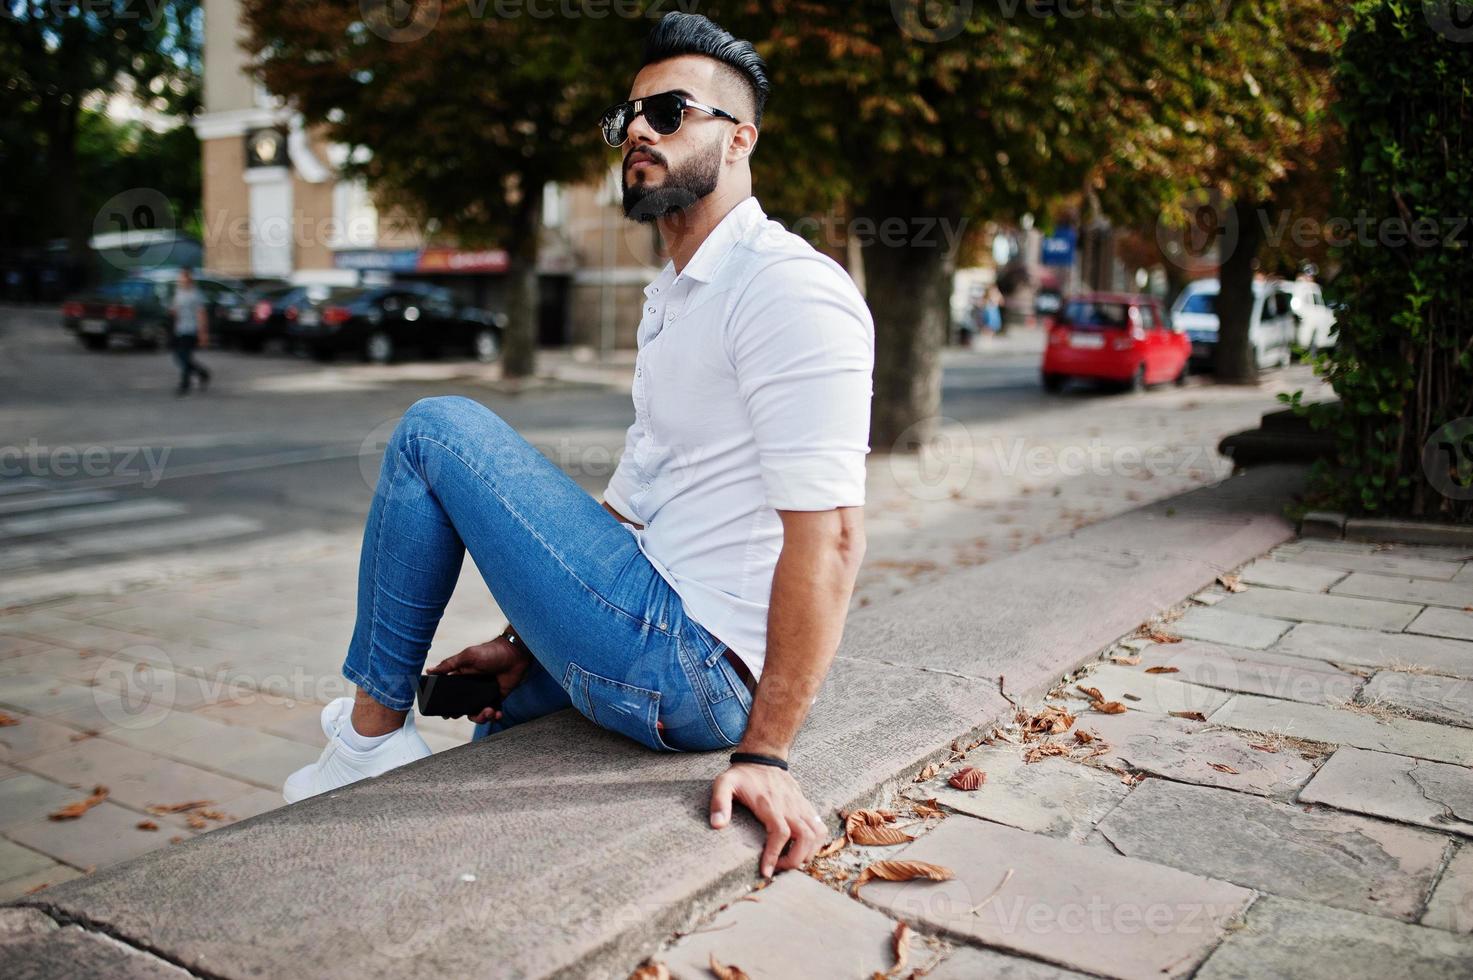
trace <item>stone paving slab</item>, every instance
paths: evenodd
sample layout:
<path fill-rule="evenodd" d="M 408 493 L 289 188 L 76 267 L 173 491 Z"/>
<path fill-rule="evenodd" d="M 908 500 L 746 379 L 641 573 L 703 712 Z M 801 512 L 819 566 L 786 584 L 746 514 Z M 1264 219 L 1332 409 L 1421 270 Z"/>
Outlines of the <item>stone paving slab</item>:
<path fill-rule="evenodd" d="M 1419 980 L 1466 980 L 1473 965 L 1473 939 L 1391 919 L 1273 896 L 1264 896 L 1249 910 L 1246 927 L 1232 933 L 1196 974 L 1194 980 L 1255 980 L 1272 977 L 1287 980 L 1346 980 L 1350 978 L 1415 978 Z"/>
<path fill-rule="evenodd" d="M 1094 759 L 1100 764 L 1142 772 L 1179 781 L 1285 798 L 1306 784 L 1318 764 L 1287 747 L 1273 753 L 1253 748 L 1253 740 L 1240 734 L 1185 719 L 1141 713 L 1128 714 L 1092 716 L 1077 724 L 1104 739 L 1105 751 Z M 1237 771 L 1229 773 L 1214 767 L 1214 763 Z"/>
<path fill-rule="evenodd" d="M 1181 637 L 1254 649 L 1264 649 L 1273 645 L 1293 624 L 1286 620 L 1249 615 L 1221 610 L 1221 600 L 1216 607 L 1204 608 L 1192 608 L 1168 627 L 1170 633 Z"/>
<path fill-rule="evenodd" d="M 1133 667 L 1106 663 L 1094 668 L 1079 683 L 1099 690 L 1105 701 L 1120 701 L 1128 710 L 1164 714 L 1175 711 L 1195 711 L 1210 715 L 1227 701 L 1231 695 L 1217 690 L 1179 681 L 1172 675 L 1146 673 L 1144 657 L 1142 665 Z M 1084 699 L 1075 686 L 1067 693 Z M 1097 713 L 1085 708 L 1081 712 L 1081 717 Z M 1083 705 L 1077 703 L 1074 710 L 1080 710 Z"/>
<path fill-rule="evenodd" d="M 1448 851 L 1448 838 L 1438 834 L 1333 811 L 1307 813 L 1301 807 L 1246 794 L 1149 778 L 1099 824 L 1099 829 L 1122 853 L 1279 895 L 1410 920 L 1418 914 Z"/>
<path fill-rule="evenodd" d="M 1466 767 L 1341 746 L 1298 796 L 1301 800 L 1473 837 L 1473 771 Z"/>
<path fill-rule="evenodd" d="M 10 710 L 9 715 L 18 720 L 18 724 L 0 728 L 0 760 L 13 764 L 42 753 L 71 744 L 80 733 L 76 730 L 53 721 Z"/>
<path fill-rule="evenodd" d="M 1208 718 L 1212 723 L 1243 730 L 1275 733 L 1338 745 L 1342 744 L 1463 765 L 1473 765 L 1473 731 L 1411 719 L 1397 718 L 1382 720 L 1367 714 L 1344 709 L 1261 697 L 1239 694 Z"/>
<path fill-rule="evenodd" d="M 1272 648 L 1273 652 L 1349 666 L 1379 667 L 1420 666 L 1434 673 L 1473 679 L 1473 645 L 1450 639 L 1404 633 L 1392 633 L 1323 624 L 1304 623 L 1296 625 Z"/>
<path fill-rule="evenodd" d="M 1420 718 L 1473 729 L 1473 682 L 1468 679 L 1397 671 L 1381 671 L 1374 675 L 1364 688 L 1360 699 L 1366 702 L 1384 702 L 1394 708 L 1405 710 Z"/>
<path fill-rule="evenodd" d="M 6 830 L 11 826 L 32 821 L 78 798 L 75 790 L 32 774 L 23 772 L 0 780 L 0 830 Z"/>
<path fill-rule="evenodd" d="M 1332 594 L 1355 596 L 1426 605 L 1445 606 L 1460 610 L 1473 604 L 1473 585 L 1458 582 L 1437 581 L 1359 572 L 1350 575 L 1330 590 Z"/>
<path fill-rule="evenodd" d="M 1326 594 L 1304 593 L 1275 589 L 1251 588 L 1246 591 L 1230 595 L 1213 610 L 1297 621 L 1317 622 L 1365 628 L 1398 631 L 1407 626 L 1420 611 L 1420 605 Z"/>
<path fill-rule="evenodd" d="M 108 737 L 139 749 L 212 771 L 265 788 L 279 787 L 284 778 L 283 773 L 316 761 L 322 748 L 266 733 L 229 725 L 192 714 L 171 712 L 142 727 L 114 729 Z"/>
<path fill-rule="evenodd" d="M 148 816 L 105 800 L 90 809 L 79 819 L 64 821 L 52 821 L 45 817 L 5 827 L 5 835 L 19 843 L 81 869 L 105 867 L 153 851 L 174 836 L 192 836 L 178 818 Z M 87 794 L 66 788 L 67 802 L 77 801 Z M 140 830 L 137 825 L 144 820 L 151 820 L 160 828 L 153 831 Z"/>
<path fill-rule="evenodd" d="M 987 779 L 977 791 L 963 791 L 952 788 L 946 783 L 947 771 L 926 787 L 943 805 L 973 816 L 1042 834 L 1082 841 L 1098 821 L 1129 792 L 1119 775 L 1100 769 L 1071 764 L 1060 757 L 1047 757 L 1033 763 L 1023 762 L 1024 749 L 1013 745 L 973 749 L 964 763 L 984 771 Z"/>
<path fill-rule="evenodd" d="M 1473 640 L 1473 614 L 1464 609 L 1456 609 L 1441 607 L 1429 607 L 1418 616 L 1407 628 L 1407 632 L 1463 640 Z"/>
<path fill-rule="evenodd" d="M 1219 689 L 1322 704 L 1351 699 L 1363 683 L 1363 678 L 1336 668 L 1332 665 L 1264 651 L 1252 651 L 1219 644 L 1186 641 L 1179 644 L 1157 644 L 1143 650 L 1139 670 L 1155 667 L 1173 667 L 1179 672 L 1168 675 L 1174 680 Z"/>
<path fill-rule="evenodd" d="M 58 862 L 53 862 L 47 869 L 0 883 L 0 902 L 11 902 L 26 899 L 53 885 L 58 885 L 81 876 L 81 872 Z"/>
<path fill-rule="evenodd" d="M 26 769 L 59 783 L 78 789 L 88 789 L 97 784 L 107 784 L 112 801 L 140 810 L 154 804 L 166 804 L 190 800 L 209 799 L 227 811 L 230 802 L 258 790 L 250 784 L 145 752 L 107 739 L 99 737 L 84 740 L 60 749 L 30 758 L 23 763 Z"/>
<path fill-rule="evenodd" d="M 1460 583 L 1473 584 L 1473 560 L 1463 564 L 1458 572 L 1454 575 L 1452 580 Z"/>
<path fill-rule="evenodd" d="M 787 872 L 776 877 L 771 885 L 727 906 L 710 921 L 696 928 L 654 959 L 664 962 L 676 980 L 707 980 L 712 975 L 708 965 L 711 956 L 724 965 L 736 965 L 753 979 L 793 977 L 840 980 L 852 980 L 887 971 L 896 962 L 891 948 L 897 923 L 871 908 L 799 872 Z"/>
<path fill-rule="evenodd" d="M 1448 864 L 1429 899 L 1427 907 L 1421 921 L 1423 925 L 1465 935 L 1473 934 L 1473 845 L 1463 842 Z"/>
<path fill-rule="evenodd" d="M 953 817 L 896 853 L 897 859 L 933 862 L 953 870 L 957 878 L 949 882 L 867 883 L 862 899 L 912 923 L 968 941 L 1033 956 L 1072 969 L 1118 978 L 1186 977 L 1216 943 L 1226 922 L 1237 916 L 1254 896 L 1248 889 L 1152 863 L 967 817 Z"/>
<path fill-rule="evenodd" d="M 984 949 L 969 947 L 958 947 L 936 968 L 924 974 L 925 980 L 1043 980 L 1088 980 L 1088 975 L 1043 963 Z"/>
<path fill-rule="evenodd" d="M 1395 552 L 1379 552 L 1359 550 L 1353 552 L 1319 546 L 1311 547 L 1306 543 L 1300 546 L 1287 545 L 1275 550 L 1274 556 L 1298 564 L 1348 572 L 1368 572 L 1386 575 L 1403 575 L 1445 581 L 1454 579 L 1461 567 L 1458 563 L 1405 556 Z"/>
<path fill-rule="evenodd" d="M 7 840 L 0 839 L 0 883 L 7 882 L 17 878 L 27 877 L 50 868 L 55 862 L 45 855 Z"/>
<path fill-rule="evenodd" d="M 1238 574 L 1241 582 L 1250 585 L 1315 592 L 1325 592 L 1335 583 L 1346 577 L 1347 573 L 1343 570 L 1296 562 L 1271 559 L 1260 559 L 1241 569 Z"/>
<path fill-rule="evenodd" d="M 75 684 L 48 677 L 20 676 L 7 678 L 0 688 L 0 707 L 22 711 L 28 714 L 54 719 L 75 727 L 90 730 L 103 730 L 113 727 L 129 716 L 129 710 L 118 696 L 104 689 Z"/>

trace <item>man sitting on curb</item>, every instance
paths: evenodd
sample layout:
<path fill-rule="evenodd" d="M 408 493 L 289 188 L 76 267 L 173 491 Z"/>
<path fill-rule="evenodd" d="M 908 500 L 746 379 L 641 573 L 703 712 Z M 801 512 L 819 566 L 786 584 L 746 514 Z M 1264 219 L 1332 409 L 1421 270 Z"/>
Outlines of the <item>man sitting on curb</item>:
<path fill-rule="evenodd" d="M 600 122 L 607 142 L 622 149 L 626 215 L 658 225 L 672 259 L 645 292 L 633 388 L 635 419 L 602 506 L 490 410 L 465 398 L 421 399 L 406 412 L 387 447 L 364 535 L 360 564 L 357 620 L 343 671 L 359 690 L 323 709 L 328 744 L 318 762 L 291 775 L 284 790 L 289 803 L 430 755 L 413 725 L 414 686 L 468 550 L 499 606 L 517 627 L 431 667 L 430 672 L 494 674 L 506 696 L 500 708 L 478 715 L 478 737 L 571 706 L 597 724 L 658 750 L 738 749 L 711 789 L 711 826 L 727 826 L 733 798 L 749 808 L 767 831 L 761 874 L 804 864 L 824 840 L 826 827 L 787 769 L 786 757 L 832 663 L 865 547 L 862 517 L 873 360 L 873 324 L 860 294 L 842 268 L 767 218 L 751 192 L 750 164 L 769 87 L 764 63 L 752 48 L 700 15 L 669 14 L 652 31 L 628 101 L 611 107 Z"/>

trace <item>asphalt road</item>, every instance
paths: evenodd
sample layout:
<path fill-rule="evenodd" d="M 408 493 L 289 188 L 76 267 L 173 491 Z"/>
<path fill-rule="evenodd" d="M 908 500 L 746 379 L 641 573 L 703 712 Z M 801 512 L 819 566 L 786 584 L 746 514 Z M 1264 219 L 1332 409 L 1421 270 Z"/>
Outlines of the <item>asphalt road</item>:
<path fill-rule="evenodd" d="M 369 368 L 348 364 L 323 365 L 289 355 L 206 350 L 199 357 L 215 374 L 209 391 L 175 398 L 176 371 L 168 353 L 126 350 L 87 352 L 62 328 L 55 308 L 0 307 L 0 576 L 28 575 L 156 554 L 227 548 L 244 541 L 302 531 L 355 532 L 368 509 L 384 443 L 401 413 L 421 396 L 467 394 L 498 412 L 596 496 L 605 486 L 633 412 L 627 393 L 610 387 L 557 383 L 513 394 L 487 376 L 483 366 L 460 360 Z M 1015 453 L 997 442 L 1001 433 L 1019 447 L 1053 446 L 1124 433 L 1126 442 L 1195 447 L 1194 456 L 1209 455 L 1219 436 L 1254 423 L 1259 412 L 1273 408 L 1273 391 L 1305 384 L 1307 371 L 1297 367 L 1262 389 L 1168 388 L 1137 396 L 1081 388 L 1050 397 L 1038 385 L 1038 354 L 1027 338 L 976 352 L 948 351 L 942 399 L 946 425 L 966 433 L 973 460 L 948 505 L 971 504 L 963 518 L 933 512 L 931 521 L 914 515 L 911 503 L 936 503 L 915 491 L 909 462 L 891 463 L 885 480 L 871 486 L 880 548 L 871 534 L 871 554 L 903 562 L 908 548 L 926 546 L 921 524 L 943 539 L 982 540 L 967 520 L 1004 498 L 1031 494 L 1050 479 L 1018 468 Z M 1098 496 L 1093 474 L 1053 473 L 1052 511 L 1016 515 L 990 555 L 1102 516 L 1138 501 L 1220 477 L 1218 466 L 1195 464 L 1148 490 L 1122 490 L 1116 506 L 1073 509 L 1079 495 Z M 991 445 L 992 458 L 978 461 L 978 448 Z"/>

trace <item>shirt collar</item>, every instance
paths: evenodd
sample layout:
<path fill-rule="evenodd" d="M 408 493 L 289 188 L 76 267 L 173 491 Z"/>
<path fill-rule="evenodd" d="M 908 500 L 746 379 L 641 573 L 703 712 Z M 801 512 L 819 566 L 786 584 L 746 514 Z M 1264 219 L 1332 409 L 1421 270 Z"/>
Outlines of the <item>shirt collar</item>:
<path fill-rule="evenodd" d="M 766 220 L 766 216 L 755 197 L 749 196 L 731 209 L 708 235 L 679 276 L 704 283 L 712 281 L 727 256 L 755 225 Z M 672 261 L 668 262 L 660 274 L 644 291 L 648 297 L 657 287 L 666 288 L 676 277 Z"/>

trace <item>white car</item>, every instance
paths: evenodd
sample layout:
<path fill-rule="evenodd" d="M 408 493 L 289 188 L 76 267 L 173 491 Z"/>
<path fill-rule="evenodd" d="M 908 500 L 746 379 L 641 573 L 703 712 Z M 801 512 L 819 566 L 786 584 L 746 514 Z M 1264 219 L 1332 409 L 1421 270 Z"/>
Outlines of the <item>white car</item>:
<path fill-rule="evenodd" d="M 1256 363 L 1260 368 L 1289 365 L 1293 357 L 1292 348 L 1296 341 L 1296 322 L 1291 307 L 1291 296 L 1280 287 L 1285 284 L 1263 280 L 1254 282 L 1254 302 L 1250 321 L 1249 336 Z M 1192 363 L 1210 368 L 1214 359 L 1219 327 L 1217 302 L 1220 285 L 1218 279 L 1203 279 L 1190 282 L 1173 304 L 1171 316 L 1173 328 L 1186 333 L 1192 343 Z"/>
<path fill-rule="evenodd" d="M 1326 304 L 1320 285 L 1310 279 L 1299 279 L 1292 282 L 1279 282 L 1278 287 L 1289 295 L 1291 310 L 1296 321 L 1296 345 L 1312 353 L 1334 345 L 1335 341 L 1333 333 L 1336 320 L 1333 310 Z"/>

